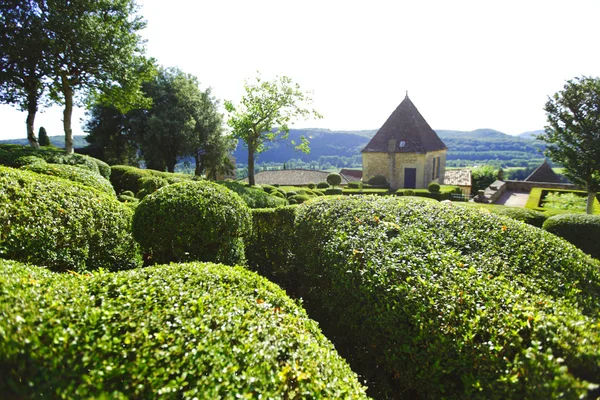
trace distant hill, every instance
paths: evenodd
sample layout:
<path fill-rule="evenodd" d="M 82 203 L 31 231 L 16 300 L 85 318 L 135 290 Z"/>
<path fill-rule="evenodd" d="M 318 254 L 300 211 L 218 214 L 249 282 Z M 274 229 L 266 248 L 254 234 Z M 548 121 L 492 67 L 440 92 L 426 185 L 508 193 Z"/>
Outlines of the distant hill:
<path fill-rule="evenodd" d="M 50 143 L 55 147 L 64 148 L 65 144 L 64 135 L 59 135 L 57 136 L 49 136 Z M 85 139 L 86 135 L 74 135 L 73 138 L 74 144 L 74 148 L 81 148 L 85 147 L 89 144 Z M 21 139 L 14 139 L 0 140 L 0 144 L 12 144 L 27 145 L 29 144 L 26 138 Z"/>
<path fill-rule="evenodd" d="M 525 132 L 518 135 L 517 136 L 521 138 L 528 139 L 535 139 L 537 135 L 541 134 L 545 132 L 544 130 L 534 130 L 536 131 Z"/>

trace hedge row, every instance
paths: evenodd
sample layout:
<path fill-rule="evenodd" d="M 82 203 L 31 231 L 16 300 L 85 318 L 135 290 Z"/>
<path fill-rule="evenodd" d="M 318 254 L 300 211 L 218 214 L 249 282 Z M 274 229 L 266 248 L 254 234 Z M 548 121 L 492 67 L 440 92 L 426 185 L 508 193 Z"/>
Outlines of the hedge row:
<path fill-rule="evenodd" d="M 294 237 L 294 222 L 296 205 L 291 206 L 266 209 L 252 209 L 252 233 L 245 240 L 246 257 L 249 268 L 272 281 L 280 285 L 290 292 L 296 293 L 297 277 L 294 273 L 294 252 L 298 244 Z"/>
<path fill-rule="evenodd" d="M 600 215 L 576 214 L 563 214 L 548 218 L 543 225 L 543 229 L 565 239 L 593 257 L 600 260 Z"/>
<path fill-rule="evenodd" d="M 247 186 L 238 182 L 232 181 L 222 181 L 218 183 L 224 186 L 238 194 L 250 208 L 269 208 L 285 206 L 288 203 L 285 198 L 276 196 L 269 193 L 261 187 L 257 187 Z M 271 192 L 277 193 L 277 190 Z"/>
<path fill-rule="evenodd" d="M 382 397 L 400 393 L 407 398 L 576 398 L 590 394 L 600 381 L 600 325 L 598 319 L 600 308 L 600 264 L 564 241 L 546 232 L 503 217 L 464 208 L 408 198 L 343 197 L 334 199 L 321 199 L 299 206 L 296 219 L 297 248 L 296 263 L 304 302 L 343 355 L 347 357 L 357 372 L 366 378 L 371 389 Z"/>
<path fill-rule="evenodd" d="M 235 193 L 218 184 L 207 181 L 190 181 L 170 185 L 145 197 L 136 208 L 133 220 L 133 234 L 143 249 L 146 262 L 150 264 L 192 260 L 220 262 L 232 265 L 245 263 L 243 239 L 251 230 L 251 216 L 248 208 L 242 199 Z"/>
<path fill-rule="evenodd" d="M 30 171 L 41 174 L 54 176 L 69 180 L 74 182 L 78 182 L 84 185 L 94 188 L 110 195 L 115 196 L 115 192 L 109 180 L 97 173 L 95 173 L 87 169 L 65 164 L 49 164 L 42 160 L 41 161 L 22 166 L 21 169 Z"/>
<path fill-rule="evenodd" d="M 110 274 L 100 273 L 84 276 L 51 273 L 40 268 L 0 260 L 0 372 L 0 392 L 6 398 L 183 398 L 187 399 L 246 398 L 366 398 L 356 376 L 320 331 L 317 324 L 280 289 L 265 279 L 242 268 L 200 263 L 166 265 Z"/>
<path fill-rule="evenodd" d="M 92 270 L 100 268 L 115 270 L 134 267 L 140 264 L 138 248 L 131 234 L 131 225 L 132 211 L 123 205 L 114 197 L 62 179 L 7 167 L 0 167 L 0 258 L 13 259 L 45 266 L 57 271 L 72 270 L 77 271 Z"/>
<path fill-rule="evenodd" d="M 31 163 L 35 161 L 32 156 L 53 164 L 60 164 L 73 165 L 78 167 L 87 169 L 93 172 L 98 173 L 108 180 L 111 173 L 111 167 L 104 162 L 98 159 L 84 155 L 76 154 L 65 154 L 63 149 L 54 149 L 50 148 L 36 149 L 27 146 L 8 144 L 0 144 L 0 164 L 5 166 L 18 167 Z M 29 158 L 29 162 L 23 163 L 25 157 Z"/>
<path fill-rule="evenodd" d="M 117 194 L 121 194 L 125 191 L 130 191 L 137 195 L 143 188 L 144 178 L 149 178 L 153 177 L 157 178 L 161 178 L 165 180 L 167 184 L 171 184 L 190 180 L 199 179 L 193 175 L 178 173 L 171 173 L 148 169 L 142 169 L 131 166 L 119 165 L 111 166 L 112 170 L 110 180 Z"/>
<path fill-rule="evenodd" d="M 500 205 L 469 202 L 461 202 L 457 205 L 465 206 L 481 210 L 485 210 L 495 214 L 507 216 L 513 219 L 541 228 L 548 217 L 542 212 L 520 207 L 512 207 Z"/>

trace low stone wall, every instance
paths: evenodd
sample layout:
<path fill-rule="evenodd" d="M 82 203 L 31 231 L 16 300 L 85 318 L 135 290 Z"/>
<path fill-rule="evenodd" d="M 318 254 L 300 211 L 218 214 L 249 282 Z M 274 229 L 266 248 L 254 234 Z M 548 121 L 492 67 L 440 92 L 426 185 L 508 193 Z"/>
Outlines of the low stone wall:
<path fill-rule="evenodd" d="M 502 195 L 507 189 L 507 185 L 505 181 L 496 180 L 496 181 L 486 188 L 484 192 L 484 195 L 488 203 L 495 203 Z"/>
<path fill-rule="evenodd" d="M 530 192 L 532 188 L 536 187 L 547 188 L 561 189 L 572 190 L 582 190 L 579 186 L 571 184 L 563 183 L 534 182 L 528 181 L 523 181 L 507 180 L 503 182 L 505 182 L 506 190 L 514 192 Z"/>

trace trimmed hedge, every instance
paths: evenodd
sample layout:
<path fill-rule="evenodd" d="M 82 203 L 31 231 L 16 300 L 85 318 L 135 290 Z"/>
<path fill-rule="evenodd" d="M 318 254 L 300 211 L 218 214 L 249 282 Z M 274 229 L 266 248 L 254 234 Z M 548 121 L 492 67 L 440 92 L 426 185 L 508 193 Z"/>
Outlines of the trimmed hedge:
<path fill-rule="evenodd" d="M 573 213 L 573 211 L 563 210 L 555 208 L 549 208 L 540 206 L 544 197 L 545 197 L 548 192 L 565 193 L 580 193 L 583 197 L 587 193 L 583 191 L 568 190 L 549 188 L 538 188 L 536 187 L 531 190 L 525 206 L 526 208 L 542 212 L 548 217 L 556 215 Z M 597 198 L 594 205 L 594 215 L 600 214 L 600 203 Z"/>
<path fill-rule="evenodd" d="M 345 197 L 319 199 L 298 207 L 296 221 L 298 249 L 296 264 L 301 275 L 301 294 L 309 310 L 357 372 L 368 380 L 371 390 L 382 397 L 403 392 L 407 398 L 579 398 L 600 383 L 600 323 L 600 263 L 553 235 L 505 217 L 440 203 L 390 197 Z"/>
<path fill-rule="evenodd" d="M 252 233 L 245 238 L 245 249 L 248 267 L 254 271 L 292 292 L 296 292 L 297 278 L 294 274 L 294 248 L 298 245 L 294 236 L 294 219 L 297 205 L 266 209 L 252 209 Z"/>
<path fill-rule="evenodd" d="M 63 149 L 53 148 L 48 147 L 41 149 L 37 149 L 27 146 L 8 144 L 0 144 L 0 164 L 13 167 L 18 167 L 23 166 L 26 159 L 23 157 L 33 156 L 44 160 L 49 163 L 56 164 L 62 164 L 71 165 L 87 169 L 93 172 L 98 173 L 108 180 L 112 172 L 110 166 L 104 162 L 95 158 L 75 153 L 71 154 L 65 154 Z"/>
<path fill-rule="evenodd" d="M 576 214 L 563 214 L 548 218 L 543 225 L 543 229 L 556 235 L 568 241 L 586 253 L 597 259 L 600 259 L 600 215 Z"/>
<path fill-rule="evenodd" d="M 140 244 L 144 252 L 146 263 L 164 263 L 174 261 L 211 261 L 229 264 L 243 264 L 245 260 L 242 238 L 251 232 L 251 217 L 249 209 L 240 196 L 223 186 L 209 181 L 189 181 L 167 186 L 145 197 L 136 208 L 133 220 L 133 235 Z"/>
<path fill-rule="evenodd" d="M 520 207 L 514 207 L 492 204 L 486 204 L 470 202 L 460 202 L 456 204 L 482 210 L 485 210 L 498 215 L 503 215 L 536 227 L 541 228 L 548 217 L 542 212 Z"/>
<path fill-rule="evenodd" d="M 356 376 L 320 331 L 317 324 L 279 288 L 256 274 L 239 267 L 232 268 L 221 265 L 197 263 L 165 265 L 112 274 L 96 273 L 90 276 L 55 275 L 37 267 L 20 265 L 13 262 L 0 261 L 0 369 L 3 373 L 0 383 L 0 392 L 6 398 L 185 398 L 309 398 L 367 398 Z"/>
<path fill-rule="evenodd" d="M 140 264 L 140 260 L 137 246 L 131 234 L 131 223 L 132 211 L 119 202 L 115 197 L 93 190 L 88 187 L 61 179 L 6 167 L 0 167 L 0 257 L 34 263 L 46 266 L 55 271 L 73 270 L 77 272 L 102 268 L 113 270 L 136 267 Z"/>
<path fill-rule="evenodd" d="M 44 162 L 37 162 L 32 164 L 26 165 L 20 168 L 40 174 L 41 174 L 54 176 L 83 184 L 83 185 L 91 187 L 115 197 L 115 192 L 109 180 L 97 173 L 95 173 L 87 169 L 65 164 L 51 164 Z"/>
<path fill-rule="evenodd" d="M 269 194 L 261 188 L 246 186 L 238 182 L 232 181 L 220 181 L 218 183 L 233 191 L 239 195 L 250 208 L 270 208 L 279 207 L 287 205 L 287 201 L 279 196 L 274 194 L 278 191 L 276 189 Z"/>
<path fill-rule="evenodd" d="M 148 169 L 142 169 L 131 166 L 121 165 L 112 166 L 112 172 L 110 180 L 117 194 L 120 194 L 124 191 L 131 191 L 137 195 L 143 187 L 144 178 L 162 178 L 169 184 L 179 183 L 180 182 L 194 180 L 202 180 L 201 178 L 193 175 L 178 173 L 172 173 Z"/>

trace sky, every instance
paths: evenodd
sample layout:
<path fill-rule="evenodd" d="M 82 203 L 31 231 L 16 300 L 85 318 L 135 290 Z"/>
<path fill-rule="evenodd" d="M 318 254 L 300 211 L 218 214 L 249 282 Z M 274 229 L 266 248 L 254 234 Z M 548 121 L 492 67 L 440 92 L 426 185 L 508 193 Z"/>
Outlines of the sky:
<path fill-rule="evenodd" d="M 324 118 L 320 120 L 297 121 L 295 128 L 327 128 L 333 130 L 378 129 L 407 94 L 433 129 L 470 130 L 489 127 L 511 135 L 544 128 L 546 118 L 543 108 L 548 97 L 562 88 L 566 80 L 581 76 L 600 77 L 600 53 L 598 49 L 600 5 L 599 0 L 543 1 L 422 0 L 418 1 L 248 0 L 137 0 L 148 26 L 141 34 L 146 40 L 147 54 L 164 67 L 177 67 L 198 77 L 203 89 L 211 87 L 216 98 L 238 102 L 246 79 L 253 80 L 259 70 L 264 79 L 285 75 L 312 92 L 313 106 Z M 0 108 L 0 139 L 26 137 L 25 123 L 26 114 L 3 104 Z M 62 134 L 62 110 L 57 105 L 36 116 L 36 130 L 43 125 L 51 136 Z M 76 109 L 73 116 L 73 134 L 83 134 L 81 120 L 85 115 L 84 109 Z"/>

